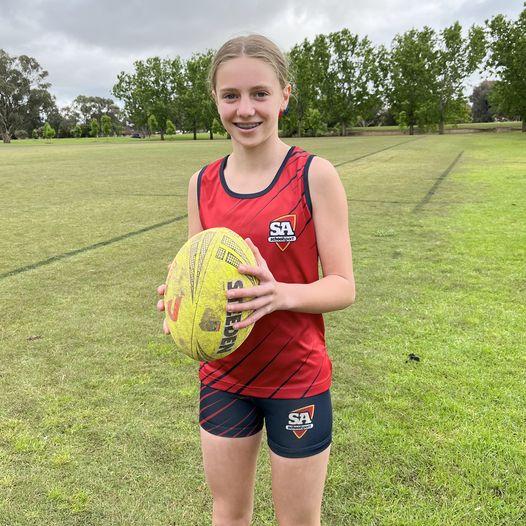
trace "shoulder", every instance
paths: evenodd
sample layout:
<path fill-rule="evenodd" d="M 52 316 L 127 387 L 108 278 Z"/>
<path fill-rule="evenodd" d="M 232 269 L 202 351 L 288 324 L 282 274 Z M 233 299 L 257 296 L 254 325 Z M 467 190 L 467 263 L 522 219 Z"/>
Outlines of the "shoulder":
<path fill-rule="evenodd" d="M 341 183 L 339 175 L 336 169 L 331 162 L 321 157 L 314 156 L 310 163 L 308 171 L 308 183 L 312 194 L 327 189 L 327 187 L 341 186 Z"/>
<path fill-rule="evenodd" d="M 309 169 L 309 174 L 316 178 L 332 178 L 336 177 L 339 178 L 338 174 L 335 168 L 331 162 L 324 158 L 313 155 L 312 158 Z"/>
<path fill-rule="evenodd" d="M 197 187 L 200 183 L 200 181 L 208 165 L 206 165 L 192 174 L 189 181 L 189 187 L 193 188 L 197 188 Z"/>

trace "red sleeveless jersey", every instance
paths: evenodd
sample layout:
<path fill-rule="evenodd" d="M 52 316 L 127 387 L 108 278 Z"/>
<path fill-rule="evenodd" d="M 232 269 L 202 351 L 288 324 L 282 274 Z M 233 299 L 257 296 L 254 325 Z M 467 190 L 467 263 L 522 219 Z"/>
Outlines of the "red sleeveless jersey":
<path fill-rule="evenodd" d="M 267 188 L 255 194 L 238 194 L 228 188 L 224 174 L 228 156 L 204 167 L 198 177 L 198 201 L 202 228 L 226 227 L 236 232 L 244 238 L 249 237 L 259 249 L 276 280 L 281 282 L 306 284 L 318 280 L 318 254 L 308 184 L 308 169 L 313 156 L 297 147 L 291 147 L 273 180 Z M 301 398 L 318 394 L 330 388 L 332 366 L 326 351 L 323 315 L 284 311 L 275 311 L 257 321 L 246 341 L 233 353 L 222 359 L 201 364 L 199 376 L 203 383 L 217 389 L 249 396 L 269 398 Z"/>

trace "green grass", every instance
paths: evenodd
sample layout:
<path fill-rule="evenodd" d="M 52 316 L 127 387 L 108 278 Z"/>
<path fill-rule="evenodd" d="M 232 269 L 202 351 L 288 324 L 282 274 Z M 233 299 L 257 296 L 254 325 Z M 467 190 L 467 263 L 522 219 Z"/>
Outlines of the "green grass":
<path fill-rule="evenodd" d="M 99 137 L 95 138 L 91 137 L 79 138 L 32 139 L 25 139 L 19 140 L 13 139 L 9 146 L 26 146 L 59 144 L 63 145 L 67 144 L 74 145 L 78 145 L 82 144 L 86 145 L 103 144 L 116 144 L 144 142 L 154 142 L 161 141 L 160 135 L 155 134 L 150 136 L 146 136 L 141 138 L 133 138 L 130 136 L 106 137 Z M 184 133 L 173 135 L 165 135 L 163 140 L 167 142 L 180 141 L 189 141 L 193 140 L 193 133 Z M 209 133 L 201 132 L 197 134 L 197 140 L 209 140 Z M 214 139 L 223 139 L 226 137 L 221 134 L 214 134 Z"/>
<path fill-rule="evenodd" d="M 504 128 L 505 129 L 521 130 L 522 123 L 519 121 L 511 121 L 507 122 L 498 122 L 474 123 L 446 124 L 445 126 L 445 130 L 469 129 L 470 130 L 491 130 Z M 393 126 L 382 126 L 360 127 L 353 127 L 352 130 L 356 132 L 368 132 L 373 131 L 377 132 L 388 131 L 400 132 L 400 127 L 395 125 Z M 437 131 L 433 132 L 437 134 Z"/>
<path fill-rule="evenodd" d="M 525 523 L 526 454 L 524 289 L 526 174 L 524 134 L 485 134 L 454 136 L 324 138 L 294 141 L 336 163 L 348 193 L 358 297 L 353 308 L 326 316 L 328 345 L 334 366 L 335 435 L 323 511 L 323 525 L 512 525 Z M 210 500 L 201 469 L 198 437 L 196 363 L 173 351 L 169 339 L 161 335 L 155 288 L 164 279 L 167 265 L 186 236 L 186 186 L 191 173 L 229 149 L 229 141 L 24 141 L 0 146 L 0 292 L 1 298 L 0 350 L 0 525 L 202 525 L 210 523 Z M 273 525 L 268 458 L 260 456 L 254 525 Z"/>

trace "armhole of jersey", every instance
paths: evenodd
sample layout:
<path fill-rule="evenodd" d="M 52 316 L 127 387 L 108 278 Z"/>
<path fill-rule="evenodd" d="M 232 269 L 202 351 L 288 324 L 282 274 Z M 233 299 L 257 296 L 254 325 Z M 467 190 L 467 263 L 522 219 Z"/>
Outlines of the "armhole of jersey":
<path fill-rule="evenodd" d="M 209 165 L 205 165 L 201 170 L 198 175 L 197 186 L 197 196 L 198 208 L 200 211 L 200 199 L 201 187 L 202 177 L 204 172 L 208 166 Z"/>
<path fill-rule="evenodd" d="M 304 186 L 305 197 L 307 205 L 312 217 L 312 204 L 309 185 L 309 171 L 310 165 L 315 155 L 310 155 L 307 160 L 305 164 L 303 172 Z"/>

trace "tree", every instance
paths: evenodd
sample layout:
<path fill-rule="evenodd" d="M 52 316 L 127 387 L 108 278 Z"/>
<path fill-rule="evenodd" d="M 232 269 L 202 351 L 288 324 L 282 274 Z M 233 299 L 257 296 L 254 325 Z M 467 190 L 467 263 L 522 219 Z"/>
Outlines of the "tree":
<path fill-rule="evenodd" d="M 515 21 L 510 20 L 502 15 L 498 15 L 486 23 L 489 41 L 489 55 L 487 63 L 487 69 L 500 78 L 494 86 L 492 99 L 500 111 L 517 116 L 522 122 L 522 131 L 526 133 L 526 9 L 523 10 Z"/>
<path fill-rule="evenodd" d="M 148 117 L 148 119 L 147 123 L 149 134 L 150 135 L 151 135 L 156 132 L 159 128 L 159 126 L 156 118 L 153 114 Z"/>
<path fill-rule="evenodd" d="M 165 128 L 167 136 L 168 135 L 175 135 L 176 133 L 176 129 L 174 123 L 169 119 L 167 119 Z"/>
<path fill-rule="evenodd" d="M 316 90 L 316 69 L 322 62 L 321 52 L 315 59 L 315 45 L 306 39 L 300 44 L 296 44 L 290 51 L 288 55 L 292 84 L 292 94 L 289 100 L 288 114 L 282 118 L 281 126 L 285 135 L 290 135 L 295 131 L 300 138 L 304 133 L 306 116 L 309 109 L 314 107 L 316 99 L 315 88 Z M 319 53 L 324 45 L 328 55 L 328 48 L 324 35 L 318 35 L 315 40 L 318 44 Z"/>
<path fill-rule="evenodd" d="M 90 135 L 93 137 L 97 137 L 99 133 L 99 124 L 97 120 L 98 119 L 93 118 L 90 123 Z"/>
<path fill-rule="evenodd" d="M 429 26 L 420 31 L 413 28 L 402 35 L 397 35 L 393 41 L 389 57 L 389 75 L 387 85 L 387 95 L 393 111 L 400 125 L 407 126 L 411 135 L 415 134 L 413 128 L 417 125 L 424 128 L 430 124 L 438 121 L 437 108 L 431 99 L 435 88 L 436 78 L 434 65 L 436 57 L 433 47 L 434 32 Z"/>
<path fill-rule="evenodd" d="M 182 64 L 179 57 L 172 60 L 162 60 L 158 57 L 152 57 L 142 61 L 134 61 L 135 73 L 131 74 L 121 72 L 118 76 L 118 81 L 113 87 L 113 94 L 119 99 L 124 101 L 126 115 L 137 128 L 146 128 L 149 115 L 154 115 L 159 125 L 160 139 L 164 140 L 166 120 L 172 117 L 176 110 L 176 103 L 182 84 Z"/>
<path fill-rule="evenodd" d="M 45 139 L 50 139 L 54 138 L 56 134 L 56 131 L 47 121 L 44 125 L 42 134 Z"/>
<path fill-rule="evenodd" d="M 322 118 L 320 111 L 316 108 L 308 108 L 305 118 L 305 128 L 309 135 L 313 136 L 317 136 L 325 131 L 326 131 L 326 125 Z"/>
<path fill-rule="evenodd" d="M 331 84 L 327 90 L 328 94 L 327 101 L 330 105 L 327 109 L 335 123 L 340 126 L 341 135 L 346 135 L 346 127 L 356 125 L 360 116 L 364 119 L 369 118 L 381 105 L 381 95 L 380 86 L 381 80 L 380 71 L 377 65 L 377 52 L 367 37 L 360 39 L 358 35 L 353 35 L 347 28 L 338 32 L 330 33 L 328 37 L 331 53 L 331 61 L 329 69 L 325 74 L 325 78 L 329 80 Z"/>
<path fill-rule="evenodd" d="M 112 134 L 113 128 L 112 121 L 111 117 L 107 114 L 103 114 L 101 118 L 101 129 L 104 136 L 108 136 Z"/>
<path fill-rule="evenodd" d="M 475 87 L 471 96 L 470 95 L 470 100 L 472 103 L 472 118 L 473 122 L 493 122 L 495 119 L 495 114 L 496 112 L 490 101 L 490 95 L 496 81 L 491 81 L 485 80 Z"/>
<path fill-rule="evenodd" d="M 113 129 L 113 125 L 111 117 L 107 114 L 105 114 L 101 116 L 100 122 L 100 126 L 103 136 L 107 137 L 108 136 L 112 135 Z"/>
<path fill-rule="evenodd" d="M 34 58 L 24 55 L 12 57 L 0 48 L 0 130 L 4 143 L 9 143 L 12 135 L 16 129 L 24 129 L 28 131 L 37 127 L 42 124 L 42 117 L 47 115 L 55 106 L 54 99 L 48 90 L 51 85 L 45 81 L 48 74 Z"/>
<path fill-rule="evenodd" d="M 212 130 L 214 134 L 226 134 L 226 131 L 223 126 L 219 117 L 215 118 L 214 119 L 212 125 Z"/>
<path fill-rule="evenodd" d="M 73 137 L 78 138 L 82 137 L 82 128 L 78 123 L 71 131 Z"/>
<path fill-rule="evenodd" d="M 119 120 L 120 109 L 112 99 L 95 96 L 78 95 L 73 101 L 71 105 L 68 109 L 69 114 L 76 114 L 78 117 L 84 124 L 88 124 L 94 118 L 100 121 L 103 115 L 107 115 L 111 118 L 112 122 L 118 122 Z"/>
<path fill-rule="evenodd" d="M 213 139 L 213 121 L 218 116 L 215 104 L 212 98 L 208 81 L 208 72 L 210 68 L 213 57 L 213 51 L 210 50 L 205 53 L 196 53 L 185 63 L 183 72 L 184 86 L 181 91 L 180 107 L 184 128 L 192 130 L 193 134 L 193 139 L 197 140 L 197 133 L 198 129 L 203 129 L 209 132 L 210 139 Z"/>
<path fill-rule="evenodd" d="M 465 101 L 463 85 L 467 77 L 475 71 L 486 54 L 484 31 L 481 27 L 475 26 L 470 27 L 468 38 L 464 39 L 462 35 L 462 26 L 456 21 L 452 26 L 445 28 L 440 34 L 440 38 L 434 41 L 435 55 L 434 67 L 437 81 L 433 83 L 433 94 L 436 101 L 439 130 L 440 135 L 444 133 L 444 123 L 449 120 L 456 120 L 459 111 L 465 115 Z"/>

